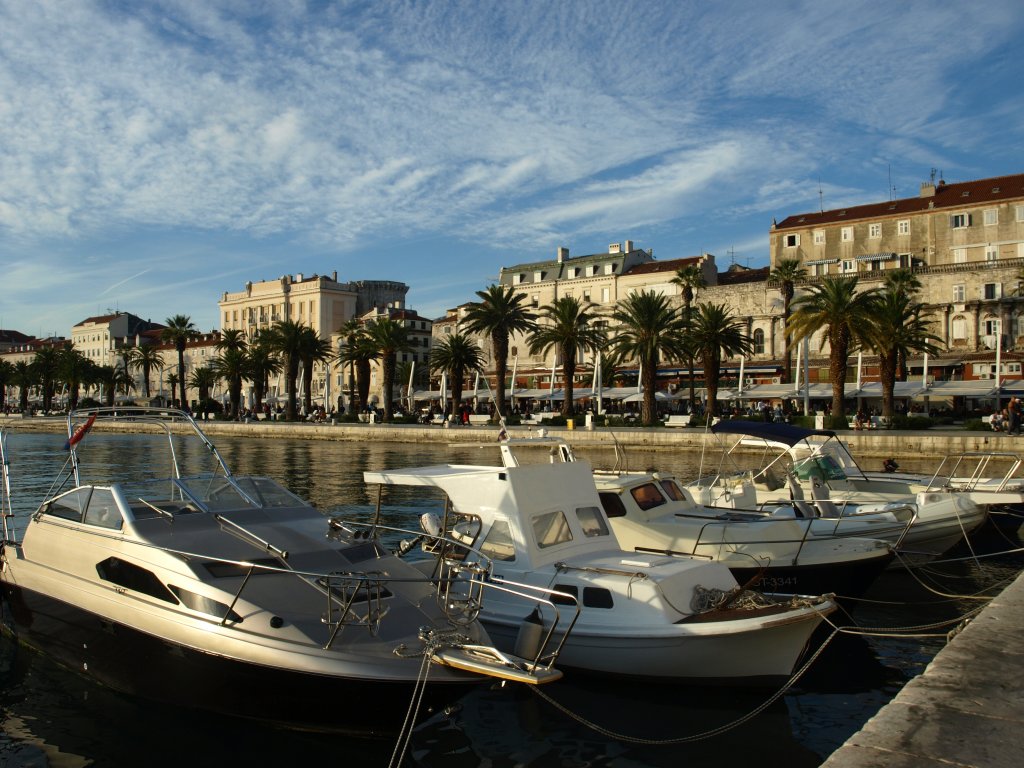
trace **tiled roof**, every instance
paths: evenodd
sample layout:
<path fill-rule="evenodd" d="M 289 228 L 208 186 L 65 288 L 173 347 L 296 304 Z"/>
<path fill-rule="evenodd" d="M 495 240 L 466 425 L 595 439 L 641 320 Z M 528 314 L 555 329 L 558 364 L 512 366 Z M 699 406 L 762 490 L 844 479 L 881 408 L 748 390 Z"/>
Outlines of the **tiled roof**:
<path fill-rule="evenodd" d="M 768 279 L 770 272 L 770 267 L 765 267 L 761 268 L 738 270 L 728 270 L 723 272 L 719 272 L 717 276 L 718 286 L 739 284 L 753 282 L 763 282 Z"/>
<path fill-rule="evenodd" d="M 975 207 L 990 205 L 1009 200 L 1024 198 L 1024 174 L 1019 174 L 958 183 L 937 183 L 934 196 L 907 198 L 826 211 L 799 214 L 788 217 L 776 225 L 776 230 L 807 227 L 882 217 L 914 214 L 933 209 L 948 209 L 968 206 Z"/>
<path fill-rule="evenodd" d="M 683 268 L 688 266 L 699 265 L 702 260 L 702 256 L 696 256 L 664 261 L 654 261 L 642 263 L 634 266 L 625 273 L 629 275 L 652 274 L 663 272 L 670 272 L 674 273 Z"/>

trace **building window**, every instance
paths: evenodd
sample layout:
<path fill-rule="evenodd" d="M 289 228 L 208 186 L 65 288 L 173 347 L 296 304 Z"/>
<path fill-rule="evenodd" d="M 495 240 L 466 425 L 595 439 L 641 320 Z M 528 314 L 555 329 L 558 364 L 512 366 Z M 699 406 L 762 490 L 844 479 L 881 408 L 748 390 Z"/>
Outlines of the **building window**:
<path fill-rule="evenodd" d="M 1016 206 L 1015 211 L 1015 218 L 1017 222 L 1024 222 L 1024 206 Z"/>
<path fill-rule="evenodd" d="M 843 260 L 842 263 L 842 272 L 847 273 L 852 272 L 856 272 L 856 262 L 853 260 Z"/>
<path fill-rule="evenodd" d="M 841 242 L 851 242 L 853 239 L 853 227 L 841 227 Z"/>
<path fill-rule="evenodd" d="M 882 227 L 881 223 L 870 223 L 869 226 L 869 233 L 868 231 L 869 238 L 876 239 L 881 238 L 882 234 Z"/>
<path fill-rule="evenodd" d="M 788 234 L 784 236 L 784 244 L 786 248 L 793 248 L 799 246 L 800 238 L 799 234 Z"/>
<path fill-rule="evenodd" d="M 531 297 L 531 301 L 534 308 L 537 308 L 539 305 L 539 295 L 534 293 Z"/>
<path fill-rule="evenodd" d="M 586 303 L 591 301 L 591 294 L 589 289 L 584 289 L 583 294 L 583 299 Z"/>
<path fill-rule="evenodd" d="M 961 340 L 966 339 L 966 332 L 967 326 L 965 317 L 958 316 L 953 318 L 951 325 L 951 335 L 954 340 Z"/>
<path fill-rule="evenodd" d="M 1001 287 L 999 283 L 987 283 L 983 285 L 982 292 L 982 297 L 986 300 L 992 300 L 1000 298 L 1001 291 L 1000 290 Z"/>
<path fill-rule="evenodd" d="M 966 249 L 962 248 L 957 248 L 953 250 L 953 259 L 954 263 L 965 263 L 967 259 L 966 258 Z"/>
<path fill-rule="evenodd" d="M 950 227 L 954 229 L 971 227 L 971 214 L 954 214 L 950 216 Z"/>
<path fill-rule="evenodd" d="M 756 355 L 764 354 L 764 331 L 761 329 L 755 329 L 753 333 L 753 353 Z"/>
<path fill-rule="evenodd" d="M 608 303 L 610 300 L 610 288 L 606 287 L 602 289 L 601 299 L 602 303 Z"/>
<path fill-rule="evenodd" d="M 998 225 L 998 209 L 985 209 L 983 216 L 984 225 L 989 226 Z"/>
<path fill-rule="evenodd" d="M 617 269 L 617 263 L 613 263 L 605 266 L 605 274 L 614 274 Z"/>
<path fill-rule="evenodd" d="M 965 284 L 957 284 L 953 286 L 953 303 L 962 304 L 965 302 Z"/>
<path fill-rule="evenodd" d="M 814 244 L 819 245 L 825 244 L 826 240 L 826 235 L 825 230 L 814 230 Z"/>
<path fill-rule="evenodd" d="M 985 253 L 985 257 L 986 261 L 990 262 L 995 261 L 999 258 L 999 252 L 998 246 L 991 246 L 986 246 Z"/>
<path fill-rule="evenodd" d="M 898 235 L 910 235 L 910 220 L 899 220 L 897 226 L 897 231 Z"/>
<path fill-rule="evenodd" d="M 812 276 L 823 276 L 829 273 L 829 264 L 816 264 L 812 266 Z"/>
<path fill-rule="evenodd" d="M 912 254 L 908 253 L 903 253 L 898 255 L 899 267 L 904 269 L 908 269 L 912 267 Z"/>

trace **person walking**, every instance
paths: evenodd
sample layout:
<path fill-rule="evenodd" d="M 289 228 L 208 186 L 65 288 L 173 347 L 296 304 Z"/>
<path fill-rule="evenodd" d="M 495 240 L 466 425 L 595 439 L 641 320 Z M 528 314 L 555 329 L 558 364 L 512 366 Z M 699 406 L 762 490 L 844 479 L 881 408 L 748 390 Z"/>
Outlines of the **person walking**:
<path fill-rule="evenodd" d="M 1021 404 L 1019 398 L 1013 396 L 1010 401 L 1008 407 L 1008 416 L 1007 433 L 1013 435 L 1021 435 Z"/>

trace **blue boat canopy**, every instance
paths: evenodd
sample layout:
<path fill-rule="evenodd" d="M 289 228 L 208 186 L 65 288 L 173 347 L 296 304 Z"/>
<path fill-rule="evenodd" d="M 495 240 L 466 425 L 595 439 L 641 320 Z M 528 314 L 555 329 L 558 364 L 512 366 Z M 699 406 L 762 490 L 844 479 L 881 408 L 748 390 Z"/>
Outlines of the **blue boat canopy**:
<path fill-rule="evenodd" d="M 784 423 L 765 422 L 738 420 L 721 421 L 711 427 L 712 432 L 718 434 L 737 434 L 750 436 L 782 443 L 792 446 L 811 436 L 836 437 L 836 432 L 828 430 L 817 430 Z"/>

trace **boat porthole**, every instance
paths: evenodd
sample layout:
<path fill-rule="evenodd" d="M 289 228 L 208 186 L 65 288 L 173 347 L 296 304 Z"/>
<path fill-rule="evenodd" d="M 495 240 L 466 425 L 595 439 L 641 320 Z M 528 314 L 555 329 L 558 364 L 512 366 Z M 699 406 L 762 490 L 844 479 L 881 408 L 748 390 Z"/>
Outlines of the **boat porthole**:
<path fill-rule="evenodd" d="M 282 627 L 284 623 L 282 618 L 277 616 L 273 616 L 270 621 L 270 626 L 276 629 Z"/>

